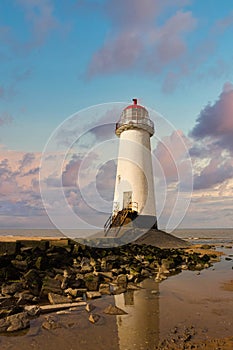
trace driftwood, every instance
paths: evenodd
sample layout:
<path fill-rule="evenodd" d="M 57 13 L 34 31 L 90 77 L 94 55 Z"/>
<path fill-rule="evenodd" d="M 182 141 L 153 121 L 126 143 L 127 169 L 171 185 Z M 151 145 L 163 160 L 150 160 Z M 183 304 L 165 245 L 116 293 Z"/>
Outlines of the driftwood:
<path fill-rule="evenodd" d="M 44 305 L 40 306 L 41 312 L 42 313 L 43 313 L 62 310 L 62 309 L 66 309 L 71 307 L 86 306 L 86 302 L 74 302 L 72 303 L 57 304 L 51 305 L 52 304 Z"/>
<path fill-rule="evenodd" d="M 87 303 L 85 302 L 74 302 L 70 303 L 63 303 L 51 305 L 52 304 L 44 305 L 39 306 L 40 313 L 45 313 L 57 311 L 65 309 L 74 308 L 72 307 L 86 306 Z M 25 310 L 25 311 L 29 311 L 26 309 L 28 308 L 26 305 Z"/>

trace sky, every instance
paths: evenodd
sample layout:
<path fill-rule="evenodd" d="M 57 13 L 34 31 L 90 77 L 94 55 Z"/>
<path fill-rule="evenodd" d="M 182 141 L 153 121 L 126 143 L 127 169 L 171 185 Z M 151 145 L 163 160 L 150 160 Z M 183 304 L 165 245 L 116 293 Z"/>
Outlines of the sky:
<path fill-rule="evenodd" d="M 69 208 L 76 214 L 81 212 L 89 221 L 93 215 L 88 201 L 98 201 L 93 194 L 93 182 L 106 202 L 100 203 L 103 213 L 100 224 L 111 210 L 116 167 L 117 142 L 114 133 L 114 123 L 118 120 L 121 107 L 131 103 L 131 99 L 137 97 L 140 103 L 162 116 L 154 120 L 156 127 L 160 131 L 160 123 L 166 121 L 166 133 L 158 133 L 153 152 L 164 179 L 165 183 L 156 175 L 157 207 L 161 209 L 160 227 L 165 229 L 179 192 L 184 200 L 191 201 L 188 208 L 179 207 L 183 214 L 178 226 L 191 228 L 232 227 L 233 151 L 233 46 L 232 42 L 233 26 L 233 5 L 231 0 L 214 1 L 208 0 L 49 0 L 1 0 L 0 7 L 0 228 L 33 228 L 54 227 L 41 199 L 41 188 L 50 193 L 50 207 L 58 206 L 60 217 L 62 210 L 61 204 L 55 196 L 60 178 Z M 85 204 L 77 186 L 77 179 L 79 171 L 88 198 Z M 52 138 L 57 147 L 46 149 L 46 155 L 50 163 L 42 162 L 47 142 Z M 161 208 L 160 194 L 163 190 L 167 193 L 165 203 Z M 87 112 L 78 112 L 101 104 L 108 104 L 101 108 L 97 107 Z M 101 144 L 108 145 L 108 155 L 103 152 L 107 147 L 97 148 Z M 75 146 L 66 148 L 71 139 Z M 193 192 L 190 188 L 190 176 L 193 182 Z M 109 138 L 114 140 L 108 144 L 103 143 Z M 105 164 L 99 155 L 105 154 Z M 84 155 L 88 154 L 87 161 L 83 163 Z M 114 102 L 123 102 L 117 106 Z M 94 172 L 89 176 L 90 168 Z M 81 132 L 82 137 L 77 141 Z"/>

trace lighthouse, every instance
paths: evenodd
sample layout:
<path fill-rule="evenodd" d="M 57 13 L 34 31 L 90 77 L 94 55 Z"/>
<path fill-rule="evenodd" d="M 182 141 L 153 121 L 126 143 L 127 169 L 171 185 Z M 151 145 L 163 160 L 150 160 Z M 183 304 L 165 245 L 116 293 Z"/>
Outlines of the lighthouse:
<path fill-rule="evenodd" d="M 118 233 L 122 227 L 136 227 L 148 229 L 156 227 L 156 214 L 155 197 L 153 175 L 150 138 L 154 135 L 154 124 L 150 118 L 146 108 L 138 104 L 137 99 L 133 99 L 133 103 L 124 109 L 116 125 L 115 133 L 119 138 L 119 146 L 117 162 L 117 168 L 115 184 L 114 200 L 112 214 L 104 226 L 106 232 L 111 228 L 116 228 Z"/>

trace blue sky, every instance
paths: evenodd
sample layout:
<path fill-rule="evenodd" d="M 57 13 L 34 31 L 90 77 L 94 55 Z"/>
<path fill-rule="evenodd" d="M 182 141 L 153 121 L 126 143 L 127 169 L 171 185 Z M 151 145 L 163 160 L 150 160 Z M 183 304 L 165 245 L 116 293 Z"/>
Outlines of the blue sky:
<path fill-rule="evenodd" d="M 216 1 L 204 0 L 118 0 L 86 0 L 1 0 L 0 7 L 0 141 L 2 151 L 1 160 L 11 156 L 11 171 L 16 172 L 17 165 L 25 154 L 31 153 L 35 155 L 34 160 L 30 164 L 35 169 L 45 144 L 53 130 L 69 116 L 82 109 L 94 105 L 107 102 L 130 101 L 132 97 L 138 97 L 142 104 L 156 110 L 194 142 L 200 144 L 199 134 L 193 131 L 199 117 L 200 129 L 208 118 L 203 111 L 208 103 L 214 108 L 226 85 L 233 82 L 232 64 L 233 60 L 232 34 L 233 30 L 233 5 L 231 0 Z M 220 190 L 212 186 L 217 185 L 228 186 L 225 195 L 230 196 L 229 192 L 231 176 L 223 176 L 206 187 L 200 185 L 203 192 L 200 196 L 219 196 Z M 217 150 L 210 145 L 210 139 L 216 146 L 216 137 L 221 137 L 214 132 L 210 135 L 202 134 L 205 141 L 204 149 L 209 148 L 209 163 L 216 155 L 211 154 Z M 12 214 L 15 218 L 16 226 L 18 221 L 27 222 L 27 210 L 23 211 L 25 218 L 15 217 L 15 205 L 11 211 L 2 209 L 2 224 Z M 230 175 L 224 156 L 232 148 L 225 145 L 221 150 L 221 159 L 214 169 L 222 167 L 222 161 Z M 209 165 L 206 158 L 193 161 L 198 164 L 197 177 Z M 17 185 L 18 174 L 14 173 L 18 195 L 25 199 L 25 184 Z M 11 192 L 3 198 L 9 209 L 12 203 Z"/>

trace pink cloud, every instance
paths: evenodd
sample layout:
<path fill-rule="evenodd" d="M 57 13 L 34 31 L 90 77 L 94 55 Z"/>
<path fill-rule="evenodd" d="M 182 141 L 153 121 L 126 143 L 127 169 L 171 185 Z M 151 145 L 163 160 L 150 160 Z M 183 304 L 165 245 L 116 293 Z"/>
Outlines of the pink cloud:
<path fill-rule="evenodd" d="M 100 73 L 106 73 L 104 74 L 115 72 L 119 70 L 119 68 L 124 69 L 130 68 L 138 61 L 141 56 L 142 51 L 144 46 L 142 40 L 138 37 L 137 33 L 131 32 L 125 32 L 127 33 L 122 33 L 115 38 L 108 40 L 102 48 L 94 54 L 88 72 L 88 76 L 90 77 Z"/>
<path fill-rule="evenodd" d="M 200 174 L 195 176 L 194 187 L 195 190 L 210 188 L 218 184 L 220 184 L 227 180 L 231 179 L 233 176 L 233 162 L 223 158 L 224 157 L 219 157 L 221 158 L 212 158 L 209 163 L 200 173 Z"/>
<path fill-rule="evenodd" d="M 185 36 L 195 28 L 196 21 L 191 12 L 180 11 L 170 16 L 165 23 L 158 25 L 158 18 L 163 12 L 169 8 L 175 8 L 187 4 L 189 1 L 176 1 L 172 3 L 169 1 L 156 1 L 152 0 L 140 1 L 131 0 L 125 1 L 121 0 L 116 4 L 110 1 L 106 10 L 108 17 L 112 23 L 112 31 L 102 47 L 94 53 L 89 65 L 87 72 L 89 78 L 99 74 L 108 74 L 123 70 L 138 69 L 143 70 L 148 73 L 154 72 L 160 69 L 165 69 L 167 63 L 177 63 L 187 52 L 186 40 Z"/>
<path fill-rule="evenodd" d="M 213 104 L 209 104 L 204 107 L 200 113 L 196 121 L 196 124 L 190 133 L 190 135 L 195 143 L 190 149 L 190 153 L 193 158 L 194 164 L 201 164 L 201 160 L 204 159 L 205 161 L 194 177 L 194 189 L 198 190 L 199 189 L 214 188 L 216 185 L 223 184 L 229 181 L 233 178 L 233 163 L 232 161 L 233 147 L 233 86 L 230 82 L 224 84 L 222 92 L 217 100 Z"/>
<path fill-rule="evenodd" d="M 169 61 L 174 61 L 185 53 L 187 49 L 186 44 L 184 40 L 184 35 L 193 30 L 196 25 L 196 21 L 193 17 L 191 12 L 185 12 L 179 11 L 165 23 L 163 27 L 159 29 L 158 40 L 156 47 L 156 53 L 160 64 L 166 65 Z"/>
<path fill-rule="evenodd" d="M 157 146 L 154 152 L 154 154 L 162 168 L 165 178 L 165 179 L 168 184 L 172 182 L 178 182 L 181 175 L 182 175 L 183 179 L 186 172 L 188 177 L 191 175 L 187 172 L 189 168 L 187 165 L 187 161 L 189 142 L 188 138 L 184 135 L 182 131 L 178 130 L 174 132 L 169 136 L 165 137 L 160 141 L 159 141 Z M 182 185 L 185 187 L 185 184 Z"/>
<path fill-rule="evenodd" d="M 200 113 L 197 119 L 196 124 L 190 134 L 194 139 L 198 140 L 210 137 L 218 143 L 227 148 L 233 150 L 233 117 L 232 119 L 233 111 L 233 85 L 228 82 L 223 86 L 223 90 L 218 99 L 214 104 L 208 104 Z"/>

